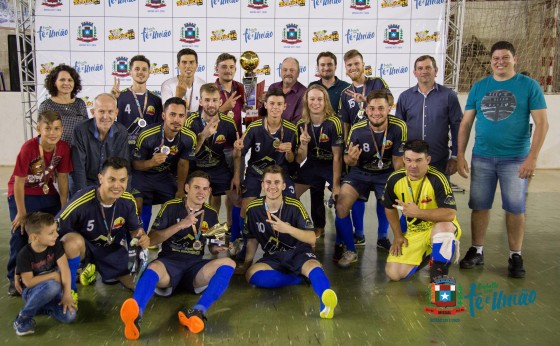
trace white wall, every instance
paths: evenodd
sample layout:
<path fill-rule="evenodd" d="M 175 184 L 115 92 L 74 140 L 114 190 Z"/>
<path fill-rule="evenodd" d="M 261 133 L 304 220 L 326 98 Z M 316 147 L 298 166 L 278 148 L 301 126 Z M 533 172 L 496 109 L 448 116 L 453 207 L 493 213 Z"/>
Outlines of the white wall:
<path fill-rule="evenodd" d="M 0 92 L 0 109 L 2 113 L 2 125 L 0 129 L 0 165 L 14 165 L 19 150 L 24 140 L 23 127 L 24 129 L 20 93 L 14 92 Z M 557 115 L 560 110 L 560 95 L 545 95 L 548 108 L 548 117 L 550 128 L 538 160 L 538 168 L 545 169 L 560 169 L 560 138 L 558 134 L 560 131 L 560 119 Z M 474 141 L 473 136 L 474 132 L 473 130 L 467 151 L 468 160 L 470 161 L 470 155 Z M 459 95 L 459 100 L 463 109 L 466 102 L 467 94 L 463 93 Z"/>

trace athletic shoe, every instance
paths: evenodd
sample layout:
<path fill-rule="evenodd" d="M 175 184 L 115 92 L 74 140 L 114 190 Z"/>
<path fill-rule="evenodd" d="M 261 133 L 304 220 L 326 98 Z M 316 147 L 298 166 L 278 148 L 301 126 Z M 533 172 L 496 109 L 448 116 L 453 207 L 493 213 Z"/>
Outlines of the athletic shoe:
<path fill-rule="evenodd" d="M 448 275 L 449 269 L 451 263 L 447 263 L 438 261 L 431 261 L 430 272 L 430 276 L 431 282 L 435 282 L 436 277 L 446 276 Z"/>
<path fill-rule="evenodd" d="M 8 295 L 11 296 L 20 296 L 20 294 L 17 290 L 15 286 L 15 284 L 14 280 L 10 280 L 8 291 Z"/>
<path fill-rule="evenodd" d="M 137 303 L 133 298 L 128 298 L 123 304 L 120 311 L 120 317 L 124 324 L 124 335 L 126 339 L 131 340 L 137 340 L 140 336 L 140 328 L 139 324 L 141 319 L 139 307 Z"/>
<path fill-rule="evenodd" d="M 13 323 L 13 327 L 16 332 L 17 336 L 22 336 L 30 334 L 33 334 L 35 331 L 35 321 L 31 318 L 25 318 L 18 315 L 16 319 Z"/>
<path fill-rule="evenodd" d="M 484 255 L 482 254 L 478 254 L 476 248 L 474 247 L 470 247 L 465 256 L 460 262 L 460 268 L 465 269 L 471 269 L 473 268 L 477 265 L 483 265 L 484 263 Z"/>
<path fill-rule="evenodd" d="M 180 310 L 178 313 L 178 317 L 180 324 L 186 327 L 193 333 L 198 333 L 204 330 L 205 325 L 204 321 L 208 319 L 204 316 L 203 312 L 197 309 L 188 309 L 186 310 Z"/>
<path fill-rule="evenodd" d="M 322 227 L 316 227 L 318 228 L 314 228 L 314 233 L 315 231 L 316 238 L 318 238 L 322 237 L 325 233 L 325 229 Z"/>
<path fill-rule="evenodd" d="M 523 264 L 523 259 L 521 255 L 517 254 L 513 254 L 510 259 L 509 257 L 508 264 L 509 262 L 508 268 L 509 276 L 515 278 L 524 278 L 526 273 Z"/>
<path fill-rule="evenodd" d="M 71 290 L 71 296 L 72 298 L 76 309 L 78 309 L 78 292 L 73 290 Z"/>
<path fill-rule="evenodd" d="M 353 251 L 348 250 L 346 251 L 345 251 L 342 257 L 338 262 L 338 266 L 342 268 L 346 268 L 350 266 L 353 263 L 358 262 L 358 257 L 357 253 Z"/>
<path fill-rule="evenodd" d="M 79 277 L 80 278 L 80 282 L 82 286 L 87 286 L 95 282 L 96 280 L 96 266 L 92 263 L 88 263 L 87 265 L 82 271 Z"/>
<path fill-rule="evenodd" d="M 358 238 L 355 234 L 354 237 L 354 244 L 357 246 L 365 246 L 366 244 L 365 236 L 359 237 Z"/>
<path fill-rule="evenodd" d="M 384 250 L 389 251 L 391 247 L 391 243 L 389 239 L 386 237 L 378 239 L 377 243 L 377 247 Z"/>
<path fill-rule="evenodd" d="M 345 251 L 345 245 L 341 243 L 339 244 L 335 244 L 335 247 L 333 257 L 333 262 L 337 263 L 342 258 Z"/>
<path fill-rule="evenodd" d="M 331 289 L 326 289 L 323 293 L 321 297 L 322 302 L 325 307 L 321 310 L 320 315 L 321 318 L 328 319 L 332 319 L 334 315 L 334 310 L 337 304 L 337 296 L 335 292 Z"/>

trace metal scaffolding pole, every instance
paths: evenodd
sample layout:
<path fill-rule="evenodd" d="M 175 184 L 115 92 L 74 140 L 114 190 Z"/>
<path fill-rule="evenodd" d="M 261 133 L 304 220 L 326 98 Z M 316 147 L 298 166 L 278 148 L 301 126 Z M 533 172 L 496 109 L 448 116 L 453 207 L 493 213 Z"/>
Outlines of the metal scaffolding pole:
<path fill-rule="evenodd" d="M 444 80 L 444 85 L 458 92 L 461 53 L 463 34 L 462 35 L 463 30 L 465 6 L 465 0 L 447 1 L 446 20 L 446 28 L 448 29 L 447 40 L 445 69 Z"/>
<path fill-rule="evenodd" d="M 21 90 L 21 99 L 22 103 L 24 135 L 26 140 L 33 137 L 33 116 L 37 110 L 36 78 L 35 71 L 35 49 L 34 44 L 35 0 L 14 0 L 14 6 L 16 10 L 16 35 L 17 49 L 19 60 L 19 71 Z"/>

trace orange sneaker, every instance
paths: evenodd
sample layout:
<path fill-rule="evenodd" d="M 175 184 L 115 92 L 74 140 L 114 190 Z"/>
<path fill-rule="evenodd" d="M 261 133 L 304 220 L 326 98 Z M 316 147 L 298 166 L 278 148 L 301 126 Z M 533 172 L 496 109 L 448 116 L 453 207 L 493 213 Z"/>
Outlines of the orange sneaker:
<path fill-rule="evenodd" d="M 121 308 L 120 315 L 121 319 L 124 324 L 124 336 L 129 340 L 137 340 L 140 336 L 140 330 L 139 323 L 141 319 L 139 311 L 139 307 L 137 303 L 133 298 L 128 298 L 123 304 Z"/>
<path fill-rule="evenodd" d="M 205 323 L 203 322 L 207 320 L 202 311 L 195 309 L 189 309 L 185 310 L 181 310 L 178 312 L 178 316 L 180 324 L 186 327 L 193 333 L 199 333 L 204 330 Z"/>

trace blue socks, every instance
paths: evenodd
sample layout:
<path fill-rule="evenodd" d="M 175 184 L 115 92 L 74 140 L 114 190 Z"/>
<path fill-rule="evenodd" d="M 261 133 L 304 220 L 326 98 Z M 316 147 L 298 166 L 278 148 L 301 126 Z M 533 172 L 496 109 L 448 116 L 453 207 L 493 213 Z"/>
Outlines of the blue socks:
<path fill-rule="evenodd" d="M 352 226 L 352 222 L 349 215 L 342 219 L 336 216 L 335 220 L 335 224 L 337 235 L 337 239 L 340 235 L 341 240 L 346 246 L 347 250 L 355 252 L 356 250 L 353 237 Z"/>
<path fill-rule="evenodd" d="M 301 277 L 295 275 L 285 274 L 275 270 L 261 270 L 254 273 L 251 278 L 249 282 L 252 285 L 263 288 L 278 288 L 286 286 L 296 285 L 302 283 Z"/>
<path fill-rule="evenodd" d="M 320 301 L 321 307 L 321 312 L 325 307 L 321 299 L 324 291 L 330 288 L 330 283 L 323 270 L 321 267 L 316 267 L 309 273 L 308 277 L 311 282 L 313 289 L 318 296 Z"/>
<path fill-rule="evenodd" d="M 364 222 L 365 208 L 366 204 L 364 201 L 356 200 L 352 206 L 351 210 L 352 220 L 354 227 L 356 237 L 360 238 L 364 238 Z"/>
<path fill-rule="evenodd" d="M 378 222 L 378 240 L 383 238 L 387 238 L 387 235 L 389 224 L 388 220 L 385 213 L 385 208 L 382 203 L 381 200 L 377 200 L 376 206 L 376 210 Z"/>
<path fill-rule="evenodd" d="M 142 275 L 139 280 L 137 284 L 134 292 L 133 297 L 138 304 L 140 311 L 140 315 L 142 315 L 147 304 L 153 295 L 159 278 L 158 274 L 153 270 L 151 268 L 147 268 Z"/>
<path fill-rule="evenodd" d="M 80 265 L 81 260 L 80 256 L 76 256 L 78 257 L 71 258 L 68 259 L 68 263 L 70 271 L 71 279 L 70 277 L 71 283 L 71 290 L 73 290 L 77 293 L 77 285 L 76 283 L 77 271 Z"/>
<path fill-rule="evenodd" d="M 227 288 L 231 278 L 234 272 L 234 268 L 227 265 L 222 265 L 217 269 L 215 273 L 210 280 L 206 289 L 195 306 L 192 308 L 200 310 L 205 314 L 207 310 L 214 302 L 220 298 Z"/>
<path fill-rule="evenodd" d="M 146 232 L 147 233 L 149 229 L 149 226 L 152 214 L 152 206 L 150 205 L 143 205 L 141 213 L 141 218 L 143 225 L 143 227 Z"/>
<path fill-rule="evenodd" d="M 231 240 L 232 242 L 240 237 L 242 230 L 240 227 L 241 226 L 241 222 L 242 220 L 240 216 L 241 208 L 239 207 L 233 206 L 232 209 L 231 216 L 232 220 L 231 231 Z"/>

